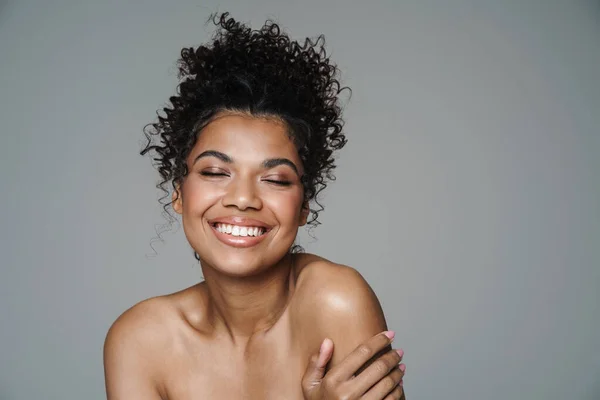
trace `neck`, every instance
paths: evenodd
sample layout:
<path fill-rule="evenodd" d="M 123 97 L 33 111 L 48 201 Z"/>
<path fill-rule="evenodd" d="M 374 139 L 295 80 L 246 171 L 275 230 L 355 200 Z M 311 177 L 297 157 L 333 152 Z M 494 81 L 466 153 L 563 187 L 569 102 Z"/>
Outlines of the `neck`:
<path fill-rule="evenodd" d="M 247 341 L 255 334 L 268 331 L 279 319 L 285 310 L 292 293 L 294 285 L 292 255 L 288 254 L 280 262 L 263 273 L 252 277 L 238 277 L 224 276 L 211 268 L 203 266 L 202 268 L 209 296 L 208 313 L 215 330 L 224 330 L 234 342 L 238 340 Z"/>

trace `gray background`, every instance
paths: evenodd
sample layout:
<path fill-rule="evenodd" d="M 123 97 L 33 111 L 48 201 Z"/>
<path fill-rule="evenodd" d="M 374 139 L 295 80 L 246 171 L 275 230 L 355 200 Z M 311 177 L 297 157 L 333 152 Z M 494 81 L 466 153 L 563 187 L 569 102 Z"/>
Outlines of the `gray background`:
<path fill-rule="evenodd" d="M 258 28 L 268 16 L 278 19 L 296 39 L 323 33 L 354 94 L 346 109 L 348 145 L 339 156 L 338 180 L 328 190 L 316 242 L 303 232 L 301 241 L 308 250 L 358 268 L 373 286 L 382 301 L 390 327 L 398 332 L 397 344 L 405 348 L 408 371 L 405 381 L 409 399 L 600 399 L 600 314 L 598 310 L 600 282 L 600 5 L 593 1 L 319 1 L 144 1 L 18 1 L 0 3 L 0 166 L 2 173 L 0 309 L 0 399 L 101 399 L 104 395 L 101 350 L 107 328 L 120 313 L 140 299 L 188 287 L 201 277 L 181 229 L 163 234 L 164 242 L 150 246 L 157 225 L 164 223 L 154 186 L 158 176 L 147 159 L 136 155 L 142 143 L 141 129 L 175 90 L 175 63 L 181 47 L 205 42 L 213 28 L 203 24 L 210 12 L 227 10 Z"/>

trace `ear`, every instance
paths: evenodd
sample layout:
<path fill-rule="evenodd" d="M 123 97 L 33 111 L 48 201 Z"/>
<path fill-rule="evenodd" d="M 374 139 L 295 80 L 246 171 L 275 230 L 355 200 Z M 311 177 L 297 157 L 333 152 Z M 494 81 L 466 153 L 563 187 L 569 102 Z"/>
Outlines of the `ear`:
<path fill-rule="evenodd" d="M 306 225 L 308 217 L 310 213 L 310 209 L 309 206 L 308 201 L 305 201 L 302 206 L 302 208 L 299 217 L 299 226 L 303 226 Z"/>
<path fill-rule="evenodd" d="M 179 214 L 182 214 L 183 210 L 182 201 L 182 194 L 180 189 L 178 185 L 172 194 L 172 206 L 174 211 Z"/>

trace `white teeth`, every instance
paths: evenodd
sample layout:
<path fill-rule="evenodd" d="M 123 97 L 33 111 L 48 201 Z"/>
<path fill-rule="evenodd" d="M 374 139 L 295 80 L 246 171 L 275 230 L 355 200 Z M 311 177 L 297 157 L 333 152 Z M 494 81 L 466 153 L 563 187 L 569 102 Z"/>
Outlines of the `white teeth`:
<path fill-rule="evenodd" d="M 253 227 L 239 226 L 226 224 L 216 223 L 215 228 L 218 232 L 223 233 L 229 234 L 233 236 L 242 236 L 240 237 L 255 236 L 253 237 L 261 236 L 265 231 L 265 229 L 261 227 Z"/>

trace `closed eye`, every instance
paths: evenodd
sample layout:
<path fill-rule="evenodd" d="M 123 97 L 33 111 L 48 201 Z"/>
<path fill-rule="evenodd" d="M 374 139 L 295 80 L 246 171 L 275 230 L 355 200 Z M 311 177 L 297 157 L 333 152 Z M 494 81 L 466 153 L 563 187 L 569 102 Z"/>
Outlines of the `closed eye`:
<path fill-rule="evenodd" d="M 217 177 L 215 176 L 227 176 L 227 174 L 222 172 L 215 172 L 207 171 L 203 171 L 199 173 L 203 176 Z"/>
<path fill-rule="evenodd" d="M 290 181 L 280 180 L 276 180 L 266 179 L 263 181 L 270 183 L 282 186 L 289 186 L 293 183 Z"/>

